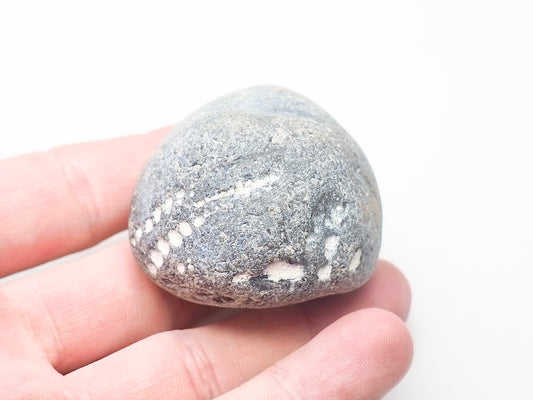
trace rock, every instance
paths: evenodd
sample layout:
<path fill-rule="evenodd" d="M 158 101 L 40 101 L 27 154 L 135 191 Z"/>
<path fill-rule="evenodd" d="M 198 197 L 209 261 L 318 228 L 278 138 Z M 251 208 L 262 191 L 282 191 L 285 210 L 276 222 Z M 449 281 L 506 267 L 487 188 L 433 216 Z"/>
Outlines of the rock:
<path fill-rule="evenodd" d="M 297 94 L 281 88 L 262 86 L 239 91 L 211 102 L 191 115 L 169 133 L 143 170 L 136 187 L 132 203 L 129 224 L 129 237 L 134 255 L 145 273 L 158 285 L 179 297 L 193 302 L 224 307 L 264 308 L 292 304 L 323 296 L 351 291 L 369 280 L 377 260 L 381 237 L 381 208 L 377 186 L 371 169 L 362 151 L 341 126 L 319 107 Z"/>

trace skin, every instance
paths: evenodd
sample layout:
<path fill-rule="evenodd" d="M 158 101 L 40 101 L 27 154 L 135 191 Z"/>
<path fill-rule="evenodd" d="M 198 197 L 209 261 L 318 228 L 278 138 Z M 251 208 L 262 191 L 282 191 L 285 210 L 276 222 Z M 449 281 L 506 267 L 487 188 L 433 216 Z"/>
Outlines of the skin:
<path fill-rule="evenodd" d="M 407 371 L 412 358 L 412 341 L 404 322 L 410 307 L 410 288 L 403 274 L 389 262 L 380 261 L 371 280 L 358 291 L 277 309 L 228 312 L 183 301 L 168 294 L 151 283 L 136 264 L 126 242 L 115 244 L 69 263 L 35 273 L 0 285 L 0 399 L 106 400 L 121 399 L 378 399 L 391 389 Z M 0 161 L 0 255 L 0 275 L 5 276 L 92 246 L 113 234 L 125 229 L 134 185 L 143 165 L 169 128 L 165 128 L 148 134 L 68 146 Z"/>

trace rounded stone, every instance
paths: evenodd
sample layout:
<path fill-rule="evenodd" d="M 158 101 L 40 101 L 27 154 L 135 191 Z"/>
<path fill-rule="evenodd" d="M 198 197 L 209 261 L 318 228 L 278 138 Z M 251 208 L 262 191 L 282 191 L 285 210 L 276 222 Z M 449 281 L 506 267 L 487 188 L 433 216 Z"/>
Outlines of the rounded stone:
<path fill-rule="evenodd" d="M 133 252 L 142 269 L 158 285 L 177 296 L 193 302 L 224 307 L 263 308 L 292 304 L 323 296 L 355 290 L 370 278 L 377 260 L 381 238 L 381 208 L 377 185 L 368 161 L 351 136 L 331 117 L 315 104 L 295 93 L 282 88 L 262 86 L 239 91 L 213 101 L 191 115 L 169 133 L 142 171 L 133 196 L 129 224 L 129 238 Z"/>

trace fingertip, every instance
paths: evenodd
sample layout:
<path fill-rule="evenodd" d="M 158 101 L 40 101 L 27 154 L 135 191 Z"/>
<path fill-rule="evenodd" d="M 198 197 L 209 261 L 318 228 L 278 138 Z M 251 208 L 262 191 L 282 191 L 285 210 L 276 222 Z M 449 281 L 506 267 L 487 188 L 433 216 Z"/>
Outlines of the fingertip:
<path fill-rule="evenodd" d="M 345 315 L 324 329 L 308 343 L 268 368 L 252 379 L 224 395 L 219 399 L 270 399 L 274 398 L 345 399 L 381 399 L 406 373 L 411 363 L 413 350 L 411 337 L 402 319 L 392 312 L 377 308 L 365 308 Z"/>
<path fill-rule="evenodd" d="M 385 387 L 389 390 L 400 381 L 407 372 L 412 362 L 414 350 L 412 337 L 404 321 L 396 314 L 386 310 L 376 308 L 363 310 L 360 312 L 367 314 L 365 317 L 373 321 L 377 328 L 374 336 L 369 335 L 373 341 L 372 346 L 368 346 L 372 353 L 375 361 L 383 367 L 383 378 L 389 380 Z"/>
<path fill-rule="evenodd" d="M 376 269 L 374 276 L 374 281 L 379 281 L 383 287 L 383 290 L 390 294 L 396 301 L 390 301 L 391 307 L 387 308 L 405 321 L 408 317 L 410 310 L 412 298 L 412 292 L 411 287 L 404 273 L 394 264 L 387 260 L 379 260 Z M 372 284 L 372 278 L 367 284 Z"/>
<path fill-rule="evenodd" d="M 367 393 L 370 398 L 380 398 L 393 388 L 406 374 L 412 362 L 413 354 L 413 343 L 411 335 L 403 320 L 393 312 L 378 308 L 367 308 L 347 315 L 335 323 L 344 327 L 343 331 L 336 330 L 344 335 L 338 338 L 340 342 L 344 342 L 346 347 L 353 346 L 352 364 L 358 368 L 357 377 L 351 378 L 359 381 L 359 390 L 363 393 Z"/>

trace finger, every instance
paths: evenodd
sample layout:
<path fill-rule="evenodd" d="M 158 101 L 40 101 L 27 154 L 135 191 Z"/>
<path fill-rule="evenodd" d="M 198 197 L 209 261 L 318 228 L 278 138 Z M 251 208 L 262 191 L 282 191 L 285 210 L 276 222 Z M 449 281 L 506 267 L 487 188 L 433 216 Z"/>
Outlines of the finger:
<path fill-rule="evenodd" d="M 100 358 L 156 332 L 186 327 L 203 317 L 209 312 L 210 308 L 183 301 L 167 293 L 153 284 L 137 265 L 126 242 L 115 245 L 75 262 L 40 272 L 11 282 L 0 287 L 0 299 L 4 298 L 4 309 L 11 310 L 4 315 L 19 316 L 3 326 L 0 341 L 5 339 L 3 347 L 10 347 L 10 332 L 22 332 L 24 337 L 34 340 L 35 345 L 20 347 L 16 350 L 28 349 L 31 354 L 20 354 L 33 357 L 38 354 L 46 358 L 59 372 L 67 372 Z"/>
<path fill-rule="evenodd" d="M 156 334 L 69 374 L 67 378 L 83 391 L 89 392 L 93 398 L 117 399 L 174 398 L 201 399 L 214 397 L 236 387 L 304 344 L 325 327 L 326 320 L 323 316 L 324 309 L 330 301 L 329 313 L 334 320 L 340 317 L 349 310 L 330 298 L 322 300 L 323 304 L 315 310 L 311 305 L 304 307 L 298 305 L 276 309 L 250 311 L 220 322 L 189 330 L 165 332 Z M 383 296 L 380 303 L 378 294 L 368 291 L 366 296 L 361 296 L 354 300 L 348 296 L 344 299 L 354 307 L 366 307 L 366 300 L 385 308 L 398 308 L 396 303 L 407 301 L 408 293 L 397 293 L 398 299 L 393 299 L 389 296 Z M 391 285 L 386 281 L 390 275 L 396 280 L 399 275 L 377 274 L 375 278 L 383 280 L 383 288 Z M 378 267 L 391 270 L 390 264 L 383 263 Z M 377 292 L 381 285 L 376 283 L 372 286 Z M 119 375 L 109 371 L 120 371 Z"/>
<path fill-rule="evenodd" d="M 375 271 L 371 279 L 363 286 L 354 292 L 317 299 L 312 302 L 302 303 L 301 307 L 308 313 L 313 312 L 314 318 L 320 326 L 326 326 L 330 324 L 340 315 L 346 314 L 354 310 L 369 307 L 384 308 L 394 313 L 404 320 L 408 317 L 411 301 L 411 292 L 409 284 L 407 280 L 400 270 L 388 261 L 379 260 Z M 330 313 L 331 307 L 339 310 L 337 315 Z"/>
<path fill-rule="evenodd" d="M 399 381 L 408 370 L 412 357 L 412 344 L 410 335 L 402 321 L 395 315 L 379 309 L 365 309 L 345 316 L 328 327 L 310 342 L 241 386 L 218 398 L 219 400 L 304 399 L 335 399 L 339 400 L 358 399 L 365 400 L 381 398 Z"/>
<path fill-rule="evenodd" d="M 213 309 L 180 300 L 152 284 L 136 264 L 126 243 L 120 243 L 80 260 L 16 280 L 2 287 L 2 292 L 10 301 L 13 313 L 22 317 L 27 336 L 35 339 L 43 355 L 59 371 L 68 372 L 103 357 L 147 336 L 160 331 L 188 327 L 214 311 Z M 372 278 L 363 288 L 349 294 L 329 297 L 300 305 L 304 313 L 313 313 L 317 326 L 325 326 L 337 317 L 330 310 L 334 307 L 340 315 L 362 307 L 374 306 L 381 307 L 394 311 L 407 309 L 410 301 L 409 287 L 403 275 L 392 264 L 380 261 Z"/>
<path fill-rule="evenodd" d="M 97 142 L 72 145 L 59 148 L 47 152 L 35 153 L 0 161 L 0 170 L 6 172 L 0 174 L 0 236 L 0 277 L 90 246 L 126 227 L 128 211 L 135 183 L 142 167 L 163 136 L 168 132 L 169 128 L 164 128 L 147 135 L 139 135 Z"/>

